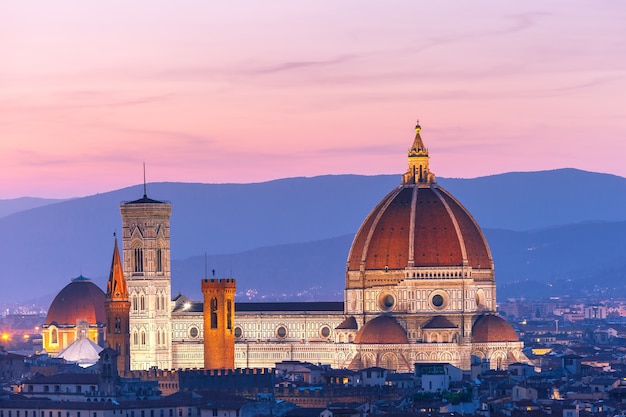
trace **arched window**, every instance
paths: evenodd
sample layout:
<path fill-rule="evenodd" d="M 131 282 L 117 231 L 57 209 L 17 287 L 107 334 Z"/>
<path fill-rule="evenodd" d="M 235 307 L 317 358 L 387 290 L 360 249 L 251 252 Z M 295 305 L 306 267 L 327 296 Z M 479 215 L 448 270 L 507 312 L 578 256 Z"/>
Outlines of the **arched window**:
<path fill-rule="evenodd" d="M 51 328 L 51 343 L 54 344 L 58 344 L 58 334 L 57 329 L 53 328 L 52 330 Z"/>
<path fill-rule="evenodd" d="M 162 250 L 160 247 L 156 249 L 156 272 L 163 272 L 163 261 Z"/>
<path fill-rule="evenodd" d="M 115 329 L 114 331 L 116 334 L 120 334 L 121 332 L 121 319 L 120 317 L 116 317 L 115 320 Z"/>
<path fill-rule="evenodd" d="M 146 345 L 146 335 L 145 331 L 142 330 L 141 333 L 141 345 Z"/>
<path fill-rule="evenodd" d="M 134 248 L 133 251 L 133 272 L 136 273 L 141 273 L 144 271 L 143 258 L 143 248 Z"/>
<path fill-rule="evenodd" d="M 132 298 L 132 305 L 133 311 L 138 311 L 138 302 L 137 295 L 133 295 Z"/>
<path fill-rule="evenodd" d="M 135 346 L 139 344 L 139 342 L 138 333 L 135 331 L 133 331 L 133 345 L 135 345 Z"/>
<path fill-rule="evenodd" d="M 140 296 L 140 311 L 145 311 L 146 307 L 145 302 L 145 297 L 142 293 Z"/>

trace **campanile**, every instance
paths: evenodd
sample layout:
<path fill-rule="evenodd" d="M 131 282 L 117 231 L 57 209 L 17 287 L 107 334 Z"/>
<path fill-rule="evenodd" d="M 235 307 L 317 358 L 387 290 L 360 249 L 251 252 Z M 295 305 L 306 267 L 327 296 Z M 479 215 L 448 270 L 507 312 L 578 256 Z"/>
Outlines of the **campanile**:
<path fill-rule="evenodd" d="M 171 280 L 170 257 L 170 224 L 171 206 L 169 202 L 153 200 L 144 193 L 143 198 L 133 201 L 122 203 L 120 207 L 123 232 L 123 258 L 124 276 L 127 282 L 130 305 L 130 369 L 143 370 L 155 367 L 162 369 L 170 369 L 172 364 L 171 335 Z"/>

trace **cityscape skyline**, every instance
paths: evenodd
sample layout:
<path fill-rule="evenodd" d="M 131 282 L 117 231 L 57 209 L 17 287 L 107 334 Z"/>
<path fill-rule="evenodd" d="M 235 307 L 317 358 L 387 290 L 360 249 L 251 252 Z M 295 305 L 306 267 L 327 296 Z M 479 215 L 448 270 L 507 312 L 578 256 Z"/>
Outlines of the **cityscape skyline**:
<path fill-rule="evenodd" d="M 568 167 L 626 176 L 624 163 L 626 120 L 622 97 L 626 94 L 625 29 L 626 4 L 609 2 L 548 4 L 536 1 L 514 4 L 485 1 L 469 4 L 399 2 L 395 8 L 373 2 L 214 4 L 191 2 L 184 8 L 174 4 L 137 2 L 121 9 L 113 4 L 86 4 L 76 1 L 60 1 L 52 9 L 16 2 L 0 4 L 0 50 L 5 58 L 0 73 L 0 138 L 0 199 L 28 196 L 66 198 L 104 192 L 142 182 L 142 162 L 146 162 L 148 182 L 250 183 L 287 177 L 332 174 L 400 174 L 416 117 L 420 119 L 426 144 L 434 153 L 432 168 L 437 176 L 466 178 L 512 171 L 529 171 Z"/>

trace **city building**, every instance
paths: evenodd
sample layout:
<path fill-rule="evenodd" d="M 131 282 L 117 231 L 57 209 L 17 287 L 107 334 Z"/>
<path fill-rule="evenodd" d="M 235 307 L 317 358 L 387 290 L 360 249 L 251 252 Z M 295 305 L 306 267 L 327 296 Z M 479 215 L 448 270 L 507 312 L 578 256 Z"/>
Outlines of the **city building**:
<path fill-rule="evenodd" d="M 365 219 L 355 237 L 347 259 L 344 301 L 307 303 L 234 303 L 235 281 L 230 279 L 209 279 L 202 282 L 204 302 L 193 301 L 181 295 L 171 300 L 170 246 L 169 219 L 172 208 L 171 203 L 150 199 L 146 194 L 139 200 L 123 203 L 120 208 L 123 228 L 123 269 L 128 291 L 129 315 L 130 368 L 138 370 L 184 368 L 269 368 L 282 361 L 298 361 L 328 364 L 335 368 L 360 369 L 378 367 L 411 373 L 415 363 L 447 363 L 464 370 L 470 370 L 473 359 L 489 362 L 492 368 L 506 368 L 508 364 L 526 361 L 518 336 L 509 323 L 497 315 L 493 259 L 485 237 L 470 213 L 448 192 L 437 184 L 429 165 L 430 157 L 421 137 L 421 128 L 418 122 L 414 140 L 408 152 L 408 167 L 399 185 L 380 201 Z"/>
<path fill-rule="evenodd" d="M 89 279 L 81 275 L 73 280 L 57 294 L 50 306 L 42 329 L 43 343 L 44 350 L 52 356 L 56 356 L 75 342 L 81 339 L 86 339 L 103 348 L 105 342 L 106 320 L 106 313 L 104 305 L 105 295 L 103 291 Z"/>

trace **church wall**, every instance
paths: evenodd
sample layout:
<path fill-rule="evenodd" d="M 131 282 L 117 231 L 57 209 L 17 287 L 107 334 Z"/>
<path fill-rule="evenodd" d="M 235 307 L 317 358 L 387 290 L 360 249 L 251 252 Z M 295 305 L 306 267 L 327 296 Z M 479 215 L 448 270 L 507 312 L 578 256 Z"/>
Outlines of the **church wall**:
<path fill-rule="evenodd" d="M 335 328 L 345 319 L 345 315 L 332 312 L 279 312 L 275 313 L 259 312 L 235 312 L 235 336 L 239 335 L 235 340 L 235 367 L 273 367 L 275 363 L 284 360 L 290 360 L 291 355 L 285 351 L 285 346 L 311 346 L 294 350 L 295 360 L 329 363 L 334 363 L 334 358 L 330 352 L 334 352 Z M 203 368 L 203 346 L 201 342 L 204 336 L 203 312 L 174 312 L 172 316 L 172 365 L 174 369 L 185 368 Z M 198 329 L 198 336 L 194 338 L 190 336 L 193 328 Z M 285 327 L 285 336 L 279 336 L 279 327 Z M 251 358 L 246 353 L 250 346 L 254 346 Z"/>
<path fill-rule="evenodd" d="M 255 341 L 264 342 L 270 341 L 287 342 L 323 342 L 335 340 L 335 328 L 346 318 L 342 313 L 330 312 L 313 312 L 300 311 L 296 312 L 235 312 L 235 334 L 237 342 Z"/>
<path fill-rule="evenodd" d="M 58 327 L 54 325 L 43 326 L 42 336 L 43 348 L 52 358 L 77 340 L 78 330 L 76 326 L 70 326 Z M 101 327 L 91 326 L 87 329 L 85 329 L 85 336 L 98 345 L 103 346 L 105 342 L 104 329 Z M 56 343 L 53 343 L 52 333 L 56 330 Z"/>

